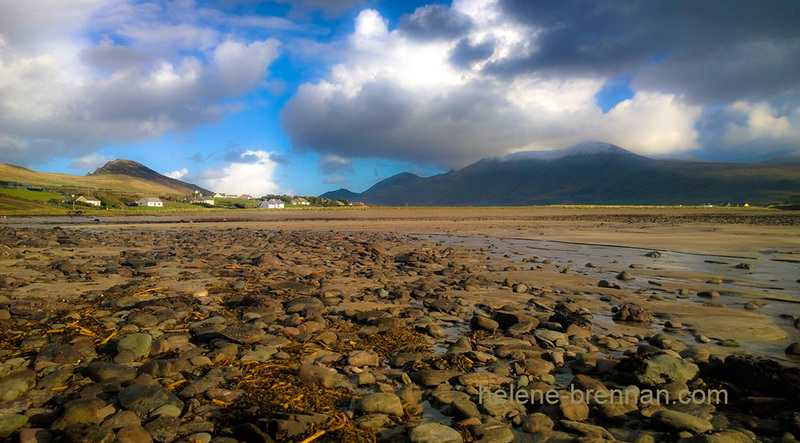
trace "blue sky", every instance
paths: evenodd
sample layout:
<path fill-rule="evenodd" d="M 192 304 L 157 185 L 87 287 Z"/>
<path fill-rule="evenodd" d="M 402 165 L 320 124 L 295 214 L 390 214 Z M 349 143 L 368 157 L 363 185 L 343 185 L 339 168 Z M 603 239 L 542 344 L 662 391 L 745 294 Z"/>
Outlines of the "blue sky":
<path fill-rule="evenodd" d="M 751 2 L 599 1 L 456 0 L 451 2 L 355 0 L 206 1 L 60 0 L 6 0 L 0 4 L 0 161 L 50 172 L 84 174 L 117 157 L 139 161 L 159 172 L 221 192 L 261 195 L 272 193 L 312 195 L 343 187 L 360 192 L 382 179 L 403 171 L 429 176 L 485 158 L 521 151 L 556 149 L 591 139 L 609 142 L 643 155 L 690 157 L 709 160 L 756 161 L 797 151 L 800 145 L 800 3 L 780 1 Z"/>

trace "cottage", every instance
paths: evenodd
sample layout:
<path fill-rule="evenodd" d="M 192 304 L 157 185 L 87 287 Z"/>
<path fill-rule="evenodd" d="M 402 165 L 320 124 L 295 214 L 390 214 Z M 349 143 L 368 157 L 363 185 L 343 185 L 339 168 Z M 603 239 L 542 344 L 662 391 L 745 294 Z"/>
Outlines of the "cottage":
<path fill-rule="evenodd" d="M 82 195 L 75 199 L 75 202 L 82 203 L 87 205 L 96 206 L 101 206 L 101 202 L 100 200 L 93 197 L 84 197 Z"/>
<path fill-rule="evenodd" d="M 272 198 L 274 199 L 265 200 L 260 203 L 259 202 L 258 208 L 261 209 L 279 209 L 284 208 L 284 204 L 282 200 L 276 199 Z"/>
<path fill-rule="evenodd" d="M 163 207 L 163 203 L 159 198 L 151 197 L 144 197 L 138 201 L 138 206 L 149 207 Z"/>
<path fill-rule="evenodd" d="M 210 196 L 205 196 L 197 194 L 192 197 L 186 200 L 188 203 L 200 205 L 209 205 L 214 206 L 214 198 Z"/>
<path fill-rule="evenodd" d="M 299 197 L 291 200 L 291 204 L 294 205 L 310 205 L 310 202 L 304 198 L 300 197 Z"/>

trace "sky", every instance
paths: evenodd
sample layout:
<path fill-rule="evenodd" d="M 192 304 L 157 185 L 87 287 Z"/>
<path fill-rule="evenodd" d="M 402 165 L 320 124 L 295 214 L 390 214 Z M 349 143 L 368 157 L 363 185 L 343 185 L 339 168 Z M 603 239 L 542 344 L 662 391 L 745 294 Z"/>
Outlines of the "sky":
<path fill-rule="evenodd" d="M 591 140 L 612 143 L 641 155 L 721 161 L 760 161 L 800 150 L 800 2 L 792 0 L 656 0 L 604 1 L 454 0 L 450 2 L 375 0 L 173 0 L 0 0 L 0 161 L 43 171 L 83 175 L 115 158 L 133 159 L 163 174 L 225 193 L 313 195 L 344 187 L 359 193 L 390 175 L 405 171 L 427 176 L 463 167 L 480 159 L 521 151 L 556 149 Z"/>

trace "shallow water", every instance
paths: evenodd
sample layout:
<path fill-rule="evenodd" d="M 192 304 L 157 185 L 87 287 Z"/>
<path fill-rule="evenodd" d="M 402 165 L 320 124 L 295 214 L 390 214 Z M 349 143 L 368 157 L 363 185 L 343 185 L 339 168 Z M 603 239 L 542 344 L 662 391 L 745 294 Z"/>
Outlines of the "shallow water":
<path fill-rule="evenodd" d="M 740 340 L 739 348 L 727 348 L 721 351 L 764 356 L 777 359 L 789 364 L 800 366 L 800 358 L 786 356 L 783 351 L 789 343 L 800 340 L 800 331 L 793 327 L 793 318 L 800 315 L 800 263 L 773 260 L 776 250 L 760 251 L 760 258 L 741 258 L 660 250 L 661 257 L 653 258 L 645 256 L 652 249 L 571 243 L 537 239 L 457 236 L 453 235 L 419 235 L 424 239 L 439 242 L 444 245 L 464 248 L 485 255 L 493 260 L 504 260 L 527 266 L 536 263 L 523 263 L 523 259 L 537 257 L 541 261 L 547 259 L 553 264 L 571 267 L 572 273 L 594 278 L 612 280 L 627 290 L 634 291 L 644 289 L 649 291 L 658 290 L 657 286 L 644 282 L 648 280 L 678 283 L 685 282 L 688 288 L 705 283 L 674 277 L 652 277 L 626 282 L 614 279 L 617 270 L 628 269 L 630 264 L 641 264 L 644 270 L 688 271 L 719 276 L 724 283 L 712 286 L 723 295 L 713 301 L 738 310 L 756 298 L 725 291 L 740 290 L 763 293 L 763 298 L 769 302 L 755 312 L 768 316 L 775 325 L 787 333 L 788 338 L 783 340 L 750 342 Z M 613 323 L 610 317 L 595 314 L 594 322 L 602 331 Z M 648 327 L 641 328 L 644 334 L 662 333 L 663 319 Z M 685 299 L 675 299 L 675 303 L 701 303 L 707 300 L 692 297 Z M 748 263 L 754 267 L 750 270 L 734 268 L 738 263 Z M 685 342 L 694 342 L 693 338 L 669 333 Z M 597 264 L 596 269 L 584 266 L 589 262 Z M 669 298 L 669 292 L 661 294 Z"/>

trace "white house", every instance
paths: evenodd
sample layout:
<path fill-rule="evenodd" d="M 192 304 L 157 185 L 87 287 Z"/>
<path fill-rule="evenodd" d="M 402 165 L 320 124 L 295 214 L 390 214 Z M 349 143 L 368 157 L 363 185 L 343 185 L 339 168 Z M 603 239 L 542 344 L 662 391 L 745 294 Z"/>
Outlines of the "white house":
<path fill-rule="evenodd" d="M 163 207 L 163 203 L 159 198 L 151 197 L 145 197 L 141 199 L 140 199 L 137 206 L 154 207 Z"/>
<path fill-rule="evenodd" d="M 284 208 L 284 204 L 281 200 L 272 198 L 274 199 L 265 200 L 261 202 L 258 206 L 259 209 L 279 209 Z"/>
<path fill-rule="evenodd" d="M 101 201 L 98 199 L 91 197 L 84 197 L 82 195 L 75 199 L 75 202 L 83 203 L 88 205 L 97 206 L 101 206 Z"/>
<path fill-rule="evenodd" d="M 310 202 L 304 198 L 302 197 L 297 197 L 299 198 L 292 199 L 291 202 L 292 205 L 310 205 Z"/>

